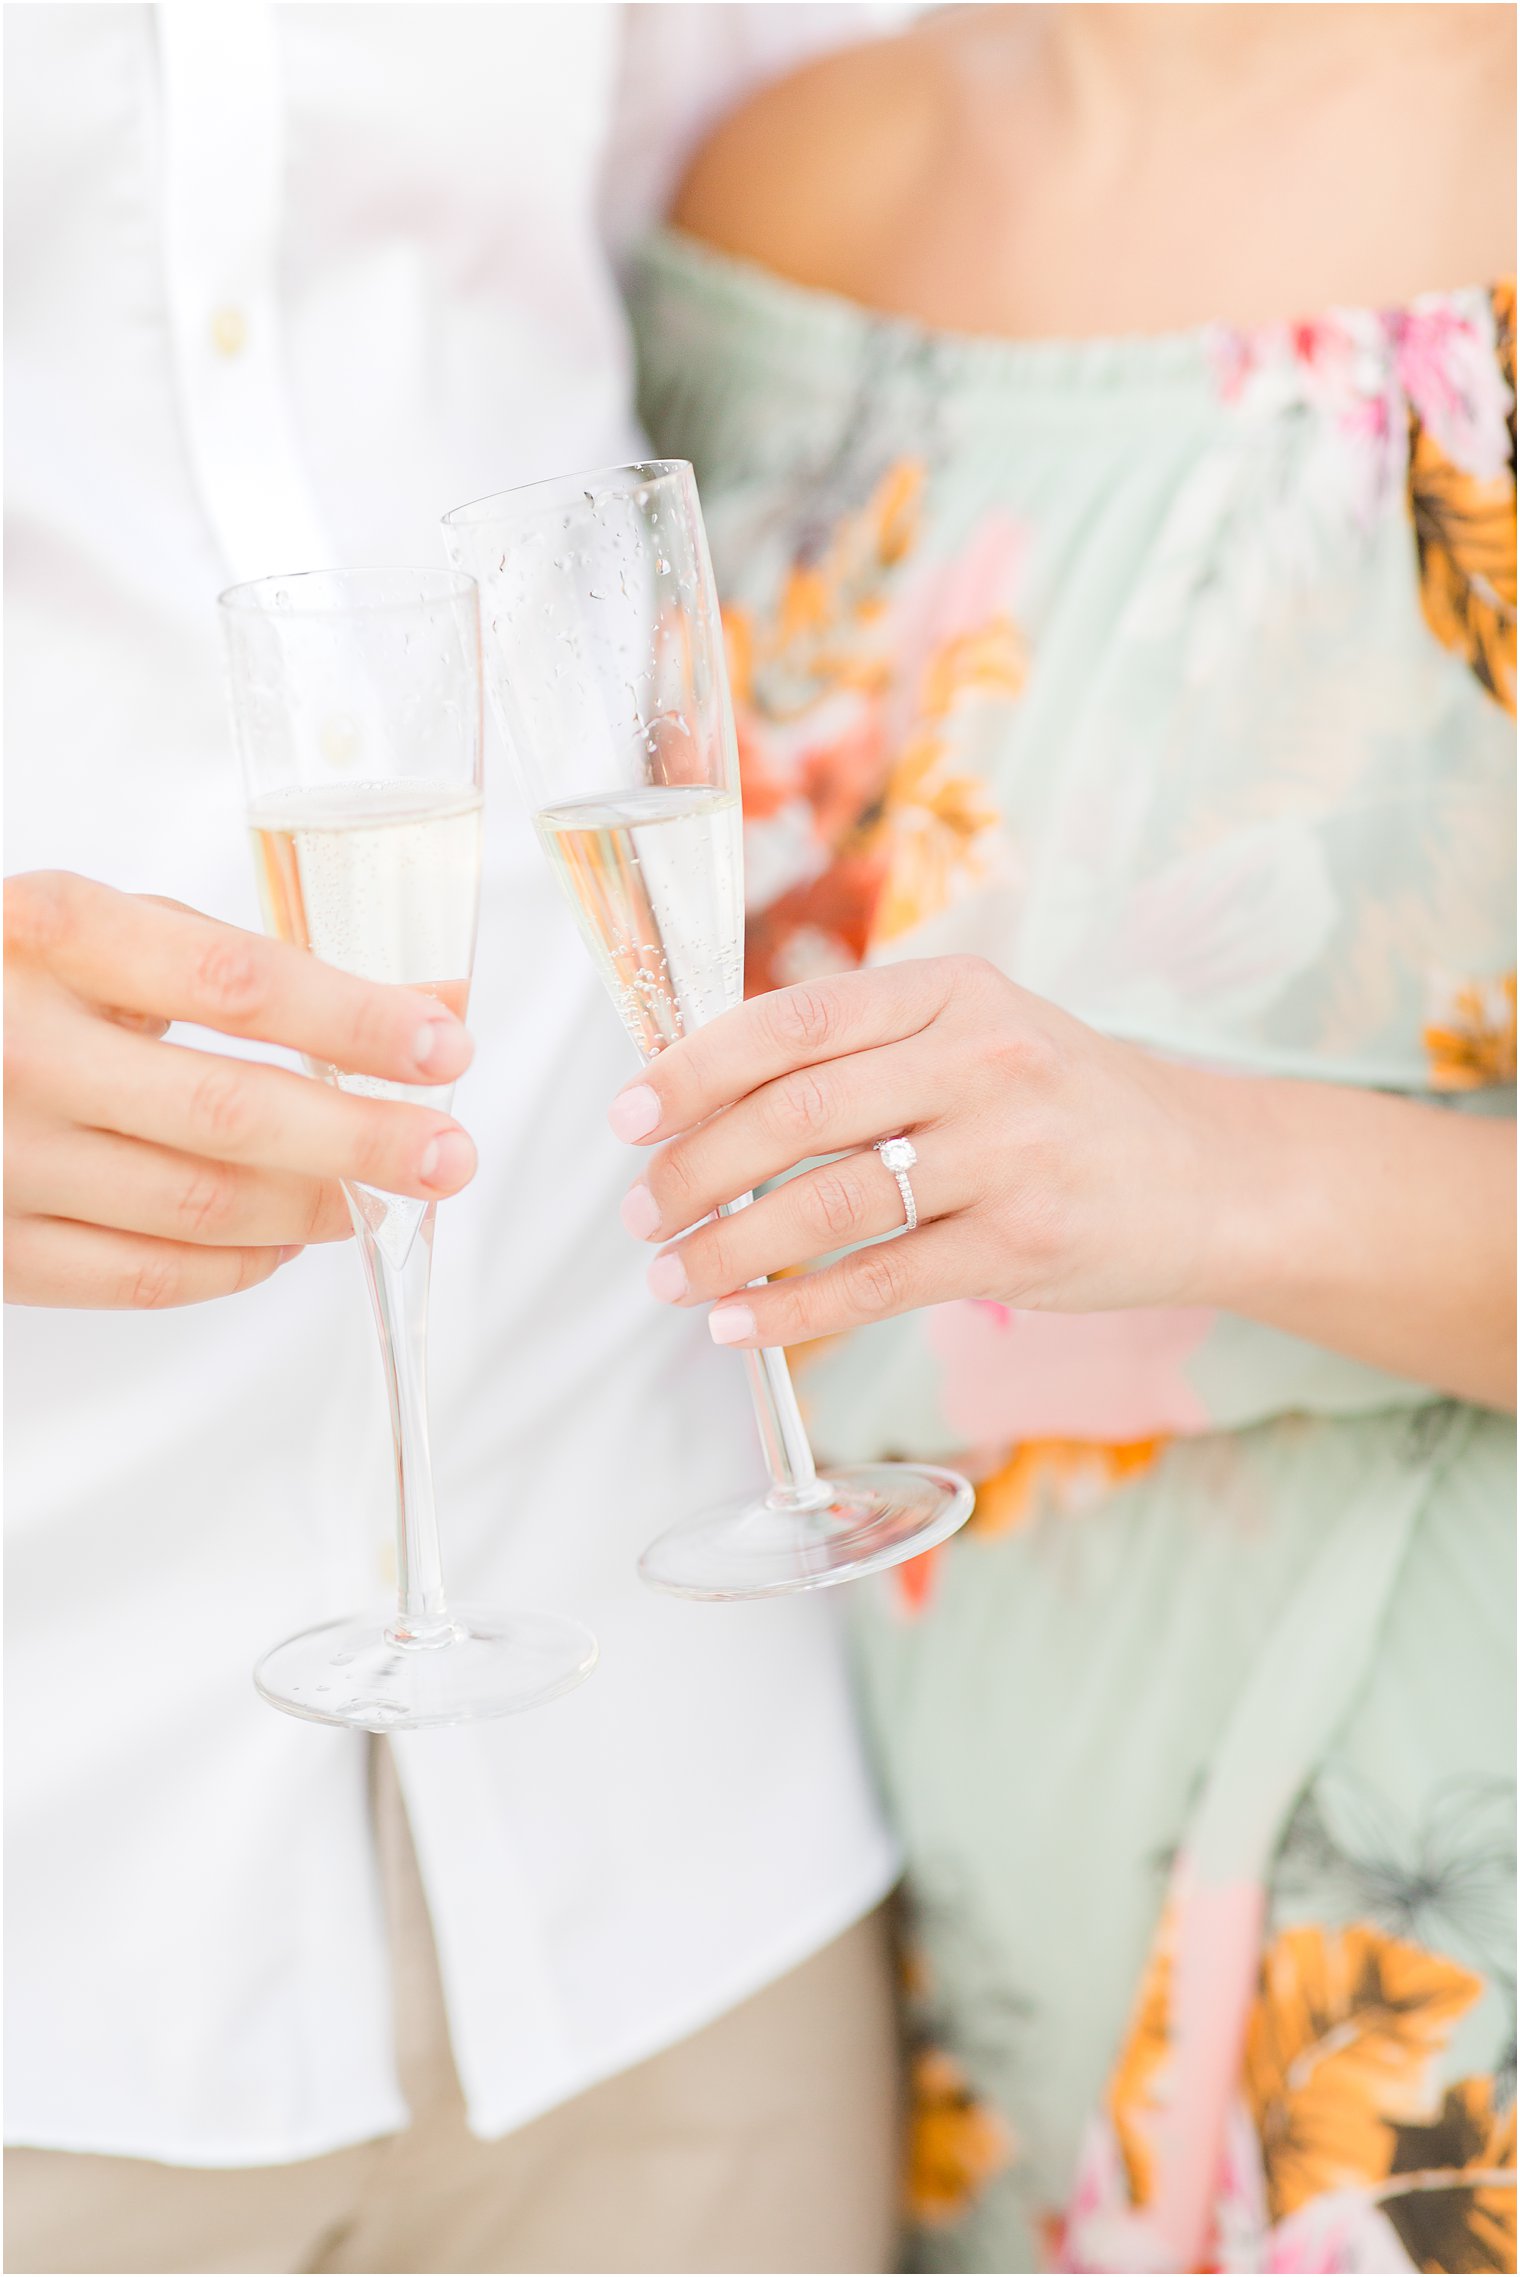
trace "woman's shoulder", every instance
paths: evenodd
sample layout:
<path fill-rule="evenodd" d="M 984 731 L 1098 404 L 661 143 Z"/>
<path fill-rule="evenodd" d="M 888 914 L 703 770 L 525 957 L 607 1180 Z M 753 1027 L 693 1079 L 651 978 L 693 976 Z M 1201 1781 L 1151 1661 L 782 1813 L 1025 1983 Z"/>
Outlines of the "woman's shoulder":
<path fill-rule="evenodd" d="M 907 215 L 951 128 L 952 86 L 935 41 L 925 26 L 826 55 L 760 91 L 720 124 L 697 153 L 681 184 L 670 217 L 679 228 L 729 254 L 759 264 L 799 283 L 858 297 L 902 216 Z"/>

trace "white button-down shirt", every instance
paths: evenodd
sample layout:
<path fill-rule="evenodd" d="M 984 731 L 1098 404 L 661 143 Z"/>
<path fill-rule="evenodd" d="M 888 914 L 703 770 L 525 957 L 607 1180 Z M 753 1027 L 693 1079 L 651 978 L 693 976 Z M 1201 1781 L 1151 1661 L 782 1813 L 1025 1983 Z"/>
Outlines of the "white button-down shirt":
<path fill-rule="evenodd" d="M 61 866 L 257 924 L 212 606 L 228 578 L 331 561 L 441 561 L 439 513 L 498 486 L 635 455 L 628 348 L 597 201 L 625 235 L 715 104 L 808 45 L 868 26 L 872 10 L 463 5 L 29 5 L 6 14 L 7 868 Z M 852 1729 L 833 1600 L 702 1608 L 655 1597 L 634 1578 L 635 1553 L 665 1523 L 758 1475 L 741 1371 L 693 1318 L 654 1306 L 616 1208 L 633 1166 L 603 1122 L 628 1049 L 501 775 L 490 784 L 473 1067 L 455 1104 L 480 1144 L 480 1176 L 440 1217 L 434 1301 L 433 1424 L 447 1570 L 460 1599 L 573 1609 L 599 1632 L 602 1667 L 575 1695 L 529 1716 L 397 1742 L 472 2125 L 494 2135 L 702 2025 L 825 1942 L 880 1898 L 895 1868 Z M 8 2134 L 15 2141 L 214 2165 L 301 2158 L 402 2125 L 362 1738 L 289 1721 L 255 1699 L 248 1672 L 260 1650 L 299 1627 L 374 1601 L 390 1518 L 388 1421 L 357 1261 L 348 1245 L 312 1252 L 245 1297 L 155 1316 L 11 1310 L 7 1326 Z"/>

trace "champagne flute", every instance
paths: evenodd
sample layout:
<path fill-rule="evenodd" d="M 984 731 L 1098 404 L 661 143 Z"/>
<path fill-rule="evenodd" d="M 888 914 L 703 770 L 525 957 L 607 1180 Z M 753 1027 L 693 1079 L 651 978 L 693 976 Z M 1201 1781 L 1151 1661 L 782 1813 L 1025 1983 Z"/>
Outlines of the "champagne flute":
<path fill-rule="evenodd" d="M 231 696 L 266 930 L 366 979 L 420 987 L 465 1016 L 481 892 L 481 701 L 478 591 L 466 575 L 430 570 L 312 572 L 236 586 L 220 596 Z M 308 1720 L 381 1731 L 423 1728 L 502 1715 L 556 1697 L 590 1674 L 598 1649 L 588 1629 L 558 1616 L 451 1609 L 445 1596 L 428 1435 L 425 1371 L 429 1281 L 437 1205 L 345 1182 L 383 1357 L 394 1448 L 398 1597 L 395 1616 L 337 1620 L 288 1639 L 258 1662 L 254 1685 L 271 1705 Z M 355 1094 L 448 1107 L 453 1088 L 400 1085 L 307 1062 L 311 1073 Z"/>
<path fill-rule="evenodd" d="M 444 520 L 450 560 L 479 579 L 486 625 L 486 676 L 493 706 L 543 844 L 632 1041 L 644 1060 L 742 999 L 743 893 L 738 765 L 717 602 L 693 472 L 683 461 L 661 461 L 538 483 L 455 509 Z M 745 1353 L 770 1487 L 684 1519 L 649 1545 L 639 1563 L 645 1581 L 678 1597 L 755 1599 L 836 1584 L 900 1563 L 947 1539 L 969 1516 L 973 1492 L 959 1475 L 934 1466 L 884 1462 L 817 1474 L 782 1350 Z"/>

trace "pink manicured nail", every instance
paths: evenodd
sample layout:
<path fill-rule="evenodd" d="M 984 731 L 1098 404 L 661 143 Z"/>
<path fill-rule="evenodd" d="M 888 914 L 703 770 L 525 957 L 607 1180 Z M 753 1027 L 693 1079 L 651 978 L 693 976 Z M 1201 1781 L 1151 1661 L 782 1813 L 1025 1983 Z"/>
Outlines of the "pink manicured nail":
<path fill-rule="evenodd" d="M 443 1191 L 452 1192 L 473 1173 L 476 1157 L 472 1143 L 462 1131 L 445 1131 L 433 1140 L 424 1153 L 419 1166 L 420 1182 Z"/>
<path fill-rule="evenodd" d="M 461 1023 L 449 1013 L 441 1013 L 426 1020 L 416 1032 L 413 1045 L 413 1058 L 417 1067 L 445 1080 L 461 1074 L 473 1055 L 473 1042 Z"/>
<path fill-rule="evenodd" d="M 626 1089 L 616 1097 L 608 1111 L 608 1121 L 614 1135 L 626 1143 L 632 1143 L 646 1136 L 657 1127 L 661 1116 L 659 1097 L 649 1085 L 639 1084 Z"/>
<path fill-rule="evenodd" d="M 740 1305 L 724 1305 L 713 1308 L 708 1317 L 709 1333 L 717 1345 L 734 1345 L 754 1335 L 756 1323 L 750 1307 Z"/>
<path fill-rule="evenodd" d="M 639 1181 L 624 1196 L 620 1206 L 621 1221 L 626 1230 L 636 1238 L 649 1239 L 657 1233 L 660 1225 L 660 1211 L 648 1187 Z"/>
<path fill-rule="evenodd" d="M 649 1289 L 656 1298 L 665 1303 L 676 1303 L 687 1293 L 688 1281 L 686 1272 L 679 1254 L 670 1253 L 656 1258 L 649 1269 L 646 1278 Z"/>

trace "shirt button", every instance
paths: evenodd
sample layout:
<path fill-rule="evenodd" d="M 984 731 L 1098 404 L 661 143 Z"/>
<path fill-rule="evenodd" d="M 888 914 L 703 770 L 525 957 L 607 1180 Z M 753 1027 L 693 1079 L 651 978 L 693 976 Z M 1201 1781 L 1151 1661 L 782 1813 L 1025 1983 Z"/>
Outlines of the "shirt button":
<path fill-rule="evenodd" d="M 226 306 L 216 310 L 211 318 L 210 333 L 212 346 L 218 354 L 229 358 L 237 356 L 245 346 L 247 335 L 247 324 L 243 313 L 235 307 Z"/>

